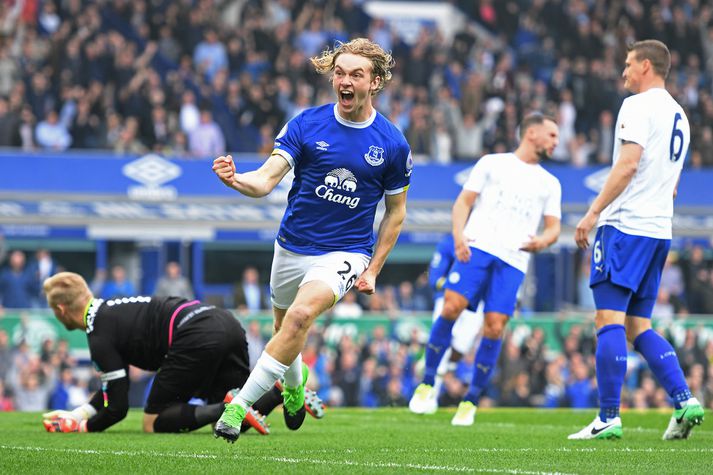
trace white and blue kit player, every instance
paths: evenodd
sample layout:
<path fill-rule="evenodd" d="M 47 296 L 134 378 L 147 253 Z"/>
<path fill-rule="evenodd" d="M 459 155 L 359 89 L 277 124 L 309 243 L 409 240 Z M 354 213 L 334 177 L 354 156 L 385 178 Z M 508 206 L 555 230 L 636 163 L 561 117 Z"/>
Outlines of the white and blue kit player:
<path fill-rule="evenodd" d="M 406 195 L 413 166 L 409 147 L 401 132 L 373 108 L 372 99 L 391 78 L 392 56 L 370 40 L 360 38 L 341 44 L 310 60 L 319 74 L 331 74 L 331 83 L 338 100 L 333 104 L 307 109 L 289 122 L 277 135 L 272 155 L 257 171 L 237 175 L 230 156 L 216 158 L 213 170 L 225 184 L 248 196 L 266 196 L 292 168 L 294 179 L 287 200 L 287 206 L 277 235 L 270 281 L 274 315 L 275 332 L 242 389 L 226 408 L 215 427 L 214 435 L 233 442 L 238 438 L 240 425 L 248 407 L 282 377 L 285 421 L 290 429 L 298 429 L 304 418 L 304 385 L 307 375 L 303 370 L 300 352 L 304 346 L 310 326 L 320 313 L 331 307 L 353 287 L 366 294 L 375 293 L 375 281 L 399 235 L 406 214 Z M 380 223 L 376 242 L 373 231 L 376 209 L 383 197 L 386 211 Z"/>
<path fill-rule="evenodd" d="M 658 40 L 644 40 L 630 46 L 623 75 L 626 88 L 634 94 L 623 101 L 616 123 L 612 170 L 603 188 L 576 228 L 575 238 L 579 248 L 587 248 L 589 231 L 597 224 L 598 228 L 593 245 L 590 282 L 597 310 L 595 323 L 597 328 L 596 372 L 601 410 L 593 422 L 580 431 L 570 435 L 569 439 L 598 439 L 621 438 L 623 433 L 619 410 L 622 387 L 626 371 L 627 338 L 646 360 L 650 368 L 676 405 L 663 439 L 687 438 L 693 426 L 702 423 L 703 410 L 698 400 L 693 398 L 672 346 L 651 327 L 651 317 L 672 235 L 673 204 L 683 163 L 690 143 L 689 123 L 682 108 L 665 89 L 665 81 L 670 65 L 670 55 L 666 46 Z"/>
<path fill-rule="evenodd" d="M 426 349 L 426 364 L 423 381 L 416 389 L 408 407 L 413 413 L 428 414 L 435 412 L 437 407 L 434 385 L 437 368 L 450 344 L 454 323 L 466 308 L 475 308 L 482 299 L 484 306 L 483 335 L 476 354 L 473 380 L 451 423 L 460 426 L 472 426 L 479 399 L 489 382 L 499 354 L 505 325 L 514 312 L 518 291 L 527 270 L 530 253 L 541 251 L 555 242 L 560 234 L 561 192 L 559 181 L 539 164 L 540 159 L 551 156 L 558 142 L 558 128 L 554 119 L 535 112 L 525 117 L 520 127 L 520 144 L 513 153 L 486 155 L 477 162 L 453 207 L 452 221 L 456 260 L 448 273 L 443 310 L 433 324 Z M 541 220 L 545 223 L 542 233 L 537 235 Z"/>
<path fill-rule="evenodd" d="M 448 372 L 453 370 L 458 361 L 473 349 L 483 324 L 483 305 L 481 301 L 475 311 L 466 308 L 458 318 L 452 330 L 452 340 L 438 367 L 434 385 L 435 394 L 439 395 L 443 380 L 443 376 Z M 446 234 L 438 243 L 431 260 L 429 268 L 429 283 L 434 292 L 433 322 L 440 316 L 443 308 L 445 287 L 448 274 L 455 260 L 455 246 L 452 234 Z"/>

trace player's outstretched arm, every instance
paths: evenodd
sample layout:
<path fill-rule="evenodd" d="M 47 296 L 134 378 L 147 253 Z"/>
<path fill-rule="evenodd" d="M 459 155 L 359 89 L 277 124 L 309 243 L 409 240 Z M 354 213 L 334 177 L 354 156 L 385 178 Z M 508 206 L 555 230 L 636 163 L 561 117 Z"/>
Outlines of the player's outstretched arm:
<path fill-rule="evenodd" d="M 236 169 L 231 155 L 223 156 L 219 157 L 214 160 L 212 168 L 214 172 L 225 185 L 230 187 L 247 196 L 256 198 L 265 196 L 271 192 L 288 172 L 290 168 L 289 164 L 282 156 L 273 153 L 263 164 L 261 167 L 256 170 L 242 174 L 236 173 Z"/>
<path fill-rule="evenodd" d="M 386 195 L 385 200 L 386 210 L 383 218 L 380 224 L 377 240 L 372 258 L 367 268 L 356 282 L 355 286 L 358 291 L 367 294 L 373 294 L 375 291 L 375 281 L 383 266 L 390 252 L 393 248 L 400 233 L 406 214 L 406 191 L 393 195 Z"/>
<path fill-rule="evenodd" d="M 542 251 L 556 242 L 559 237 L 561 229 L 561 220 L 557 217 L 545 215 L 544 218 L 544 228 L 542 234 L 537 236 L 531 236 L 529 241 L 523 244 L 520 250 L 535 253 Z"/>
<path fill-rule="evenodd" d="M 637 170 L 643 151 L 643 147 L 633 142 L 624 142 L 621 147 L 619 160 L 615 163 L 602 189 L 590 206 L 588 211 L 578 224 L 575 231 L 575 240 L 579 248 L 586 249 L 589 245 L 588 236 L 591 230 L 596 224 L 601 212 L 623 192 L 631 181 Z"/>

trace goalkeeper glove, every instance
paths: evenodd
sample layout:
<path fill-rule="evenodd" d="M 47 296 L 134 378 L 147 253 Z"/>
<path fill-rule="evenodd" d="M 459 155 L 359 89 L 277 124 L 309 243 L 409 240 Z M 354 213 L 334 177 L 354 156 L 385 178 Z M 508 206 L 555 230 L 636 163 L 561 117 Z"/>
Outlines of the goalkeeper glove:
<path fill-rule="evenodd" d="M 64 433 L 73 432 L 87 432 L 87 420 L 78 421 L 72 417 L 60 416 L 52 419 L 44 419 L 43 424 L 47 432 L 60 432 Z"/>
<path fill-rule="evenodd" d="M 49 412 L 43 414 L 43 424 L 48 432 L 86 432 L 86 420 L 94 416 L 97 412 L 95 408 L 89 404 L 84 404 L 71 411 L 61 410 L 57 410 Z"/>

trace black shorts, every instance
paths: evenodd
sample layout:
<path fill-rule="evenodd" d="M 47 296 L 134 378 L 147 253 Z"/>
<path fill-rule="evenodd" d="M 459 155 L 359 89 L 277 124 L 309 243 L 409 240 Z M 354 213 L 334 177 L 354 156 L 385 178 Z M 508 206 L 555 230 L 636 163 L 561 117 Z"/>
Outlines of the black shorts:
<path fill-rule="evenodd" d="M 145 413 L 157 414 L 169 405 L 188 402 L 193 396 L 204 399 L 209 403 L 215 403 L 223 400 L 228 390 L 243 386 L 249 374 L 249 359 L 245 332 L 237 319 L 225 309 L 212 308 L 196 316 L 184 325 L 175 330 L 172 343 L 164 360 L 156 375 L 145 406 Z"/>

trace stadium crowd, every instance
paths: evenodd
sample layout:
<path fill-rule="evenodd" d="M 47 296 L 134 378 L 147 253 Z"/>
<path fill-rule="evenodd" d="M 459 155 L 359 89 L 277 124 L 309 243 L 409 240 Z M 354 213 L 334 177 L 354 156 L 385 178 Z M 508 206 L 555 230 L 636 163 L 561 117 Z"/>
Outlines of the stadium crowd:
<path fill-rule="evenodd" d="M 619 76 L 626 44 L 638 38 L 656 38 L 671 46 L 673 67 L 669 79 L 670 92 L 683 104 L 692 123 L 693 148 L 687 167 L 713 166 L 713 39 L 712 6 L 698 0 L 628 0 L 452 1 L 466 15 L 467 23 L 450 38 L 426 23 L 414 37 L 401 34 L 386 20 L 367 15 L 363 0 L 119 0 L 17 0 L 0 3 L 0 146 L 17 146 L 25 150 L 112 149 L 121 154 L 154 151 L 170 156 L 211 158 L 227 151 L 270 153 L 274 136 L 284 122 L 305 108 L 329 101 L 329 83 L 315 76 L 306 59 L 336 41 L 366 35 L 392 51 L 395 58 L 394 87 L 379 97 L 376 106 L 404 132 L 417 159 L 446 163 L 456 160 L 471 161 L 486 152 L 512 149 L 518 117 L 533 109 L 555 112 L 559 120 L 561 141 L 553 159 L 576 166 L 610 161 L 615 113 L 626 94 Z"/>

